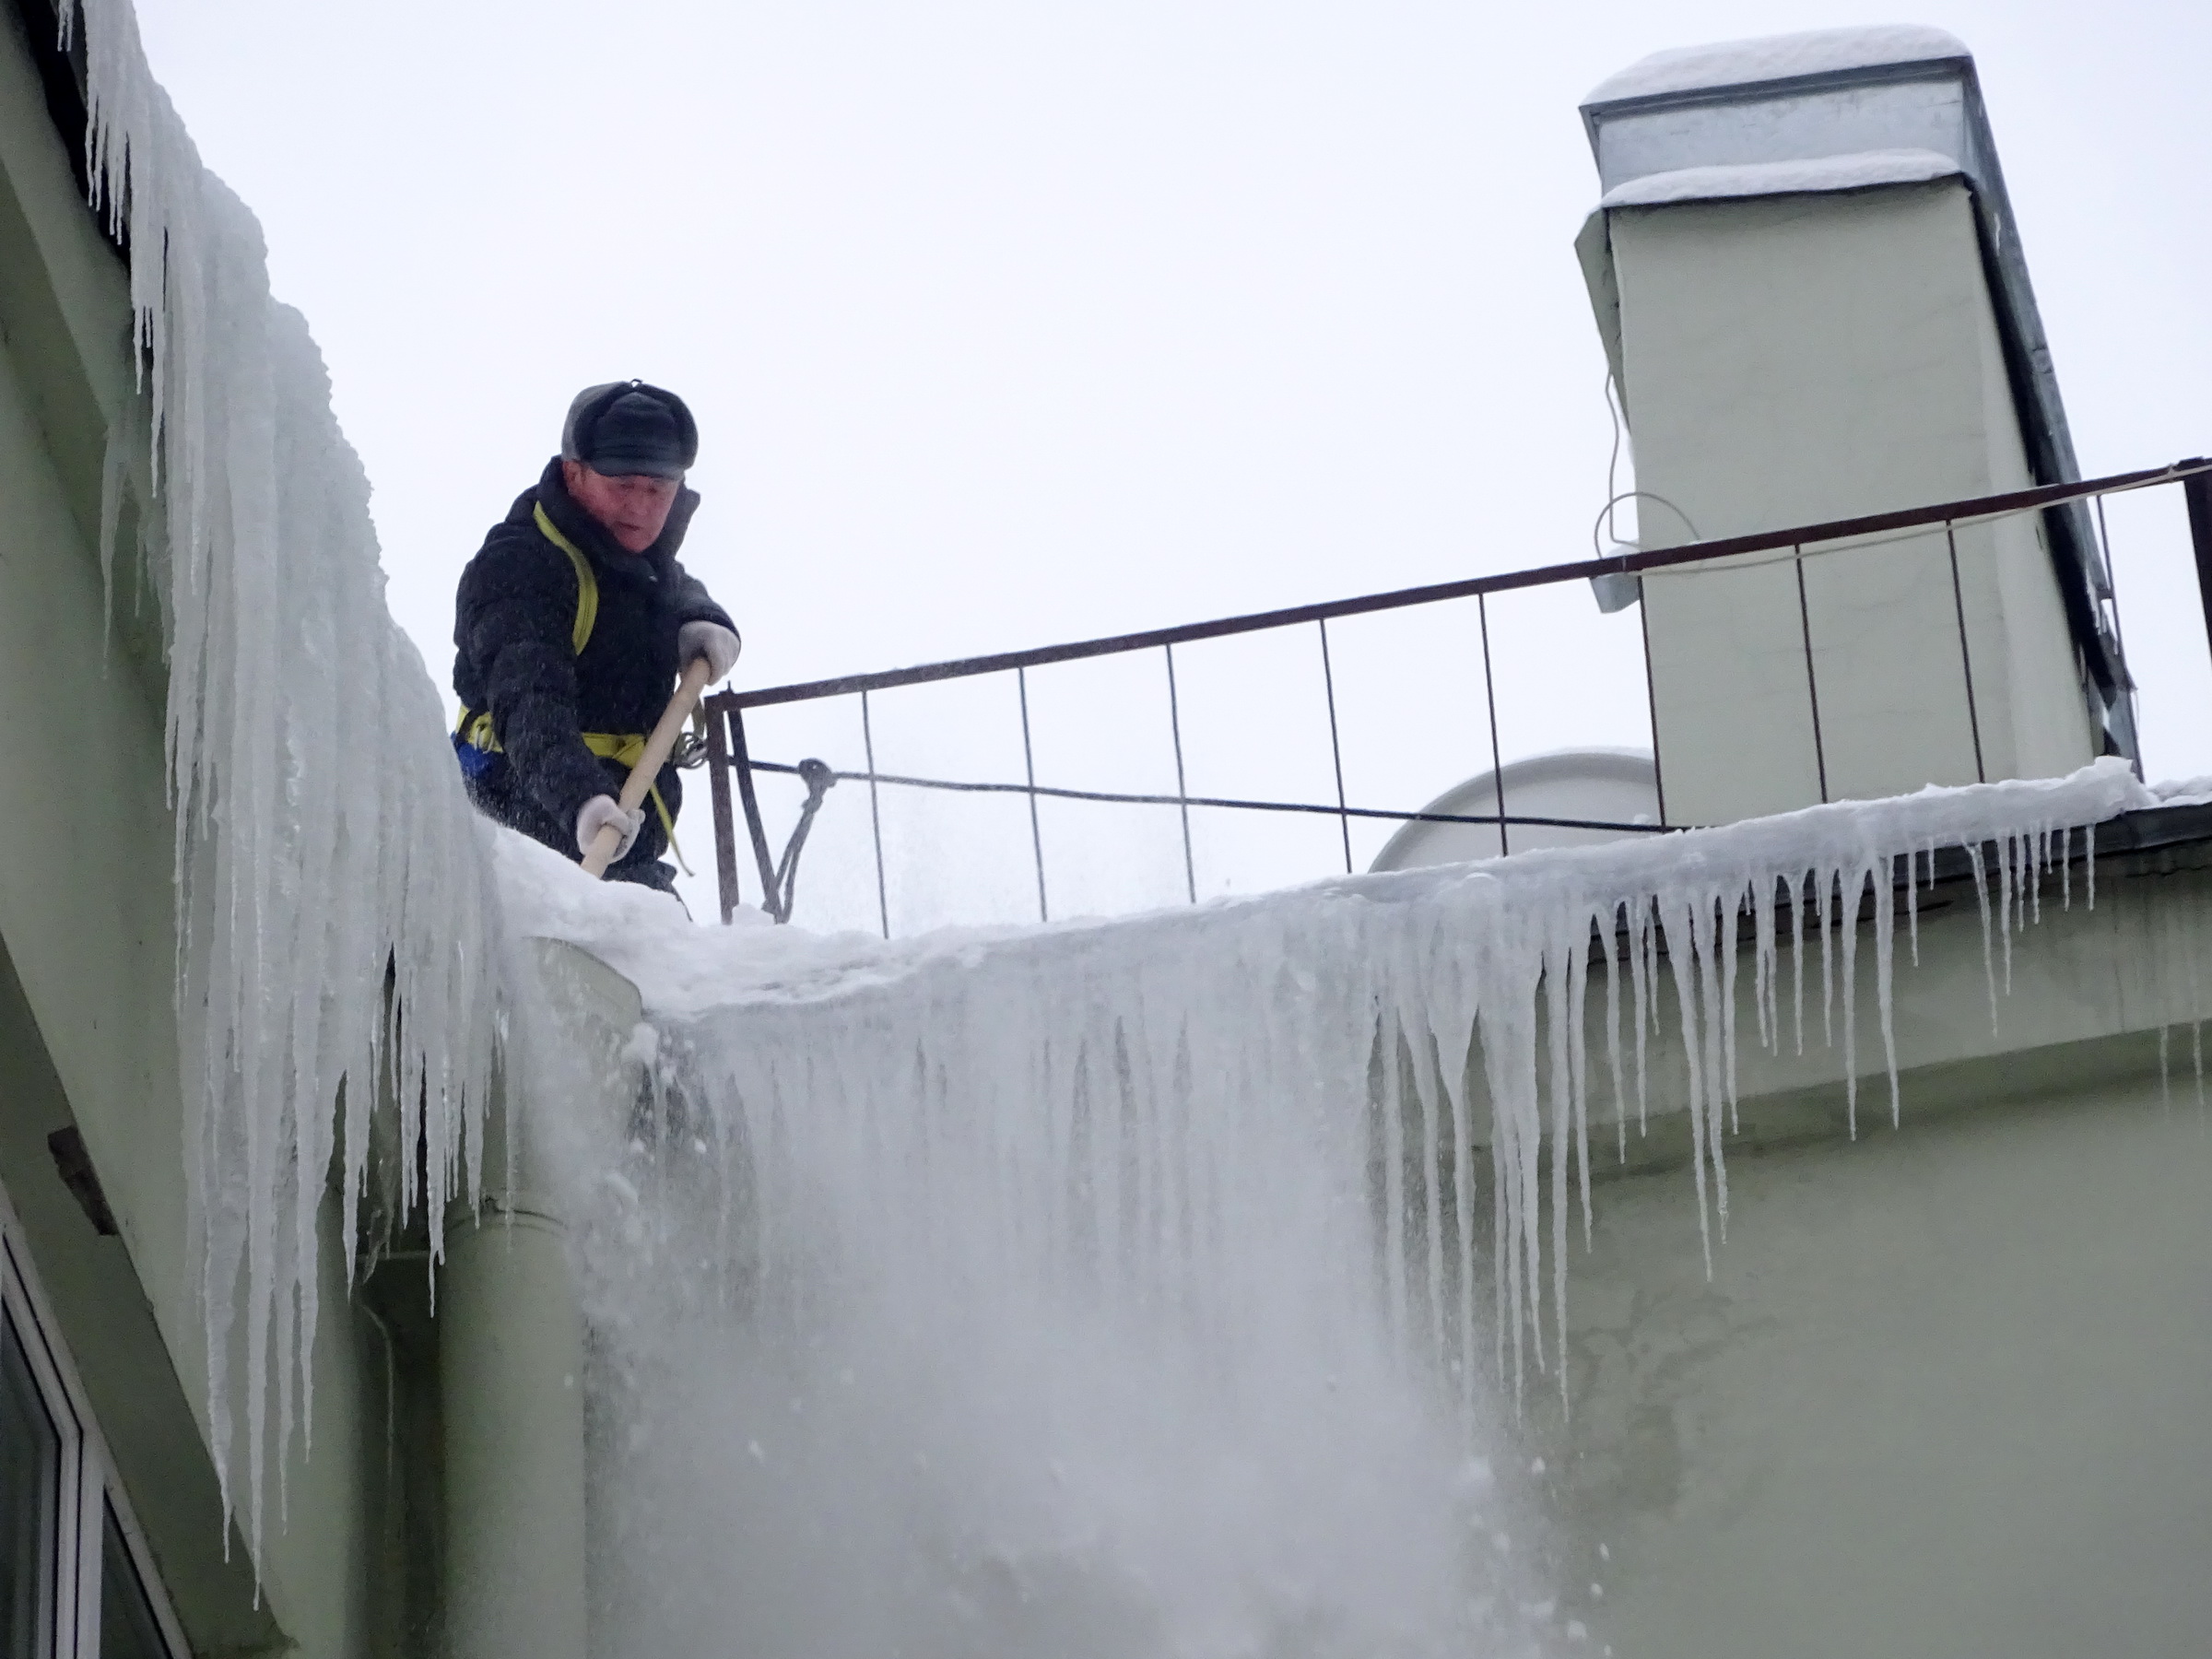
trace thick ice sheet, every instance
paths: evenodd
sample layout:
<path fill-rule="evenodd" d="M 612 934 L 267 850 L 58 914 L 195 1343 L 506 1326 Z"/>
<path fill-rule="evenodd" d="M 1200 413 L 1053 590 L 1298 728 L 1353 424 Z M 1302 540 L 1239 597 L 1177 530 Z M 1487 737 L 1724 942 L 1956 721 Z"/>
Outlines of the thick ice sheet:
<path fill-rule="evenodd" d="M 1752 85 L 1806 76 L 1866 67 L 1971 56 L 1966 43 L 1946 30 L 1924 26 L 1894 25 L 1822 29 L 1667 50 L 1653 53 L 1599 83 L 1583 100 L 1591 104 L 1670 93 Z"/>
<path fill-rule="evenodd" d="M 1933 151 L 1908 148 L 1865 152 L 1814 159 L 1693 167 L 1648 175 L 1618 185 L 1601 199 L 1603 208 L 1642 206 L 1700 200 L 1852 191 L 1901 183 L 1922 182 L 1962 173 L 1957 160 Z"/>
<path fill-rule="evenodd" d="M 736 1623 L 764 1659 L 898 1645 L 919 1659 L 980 1653 L 1418 1654 L 1571 1650 L 1577 1599 L 1550 1583 L 1526 1464 L 1512 1456 L 1515 1397 L 1540 1372 L 1562 1390 L 1568 1230 L 1589 1212 L 1592 1108 L 1641 1111 L 1645 1049 L 1662 1008 L 1680 1022 L 1695 1171 L 1683 1194 L 1717 1234 L 1728 1207 L 1724 1137 L 1742 1043 L 1854 1045 L 1863 1020 L 1888 1045 L 1896 940 L 1889 885 L 1943 846 L 1975 850 L 1993 1003 L 2014 936 L 2036 915 L 2037 876 L 2072 857 L 2058 902 L 2093 902 L 2088 826 L 2157 800 L 2115 761 L 2071 776 L 1829 806 L 1708 830 L 1357 878 L 1124 919 L 884 941 L 782 928 L 692 926 L 665 897 L 591 883 L 562 858 L 488 827 L 508 912 L 519 930 L 575 941 L 640 984 L 650 1023 L 629 1044 L 656 1078 L 654 1108 L 608 1126 L 602 1097 L 574 1102 L 585 1150 L 570 1152 L 594 1346 L 595 1490 L 607 1520 L 594 1583 L 610 1619 L 656 1651 L 693 1651 Z"/>
<path fill-rule="evenodd" d="M 926 936 L 897 943 L 771 929 L 693 929 L 665 899 L 592 888 L 557 858 L 502 833 L 497 854 L 516 926 L 576 941 L 637 982 L 654 1020 L 692 1045 L 731 1096 L 794 1123 L 833 1120 L 864 1099 L 890 1112 L 916 1111 L 922 1077 L 933 1098 L 1024 1100 L 1020 1112 L 1066 1112 L 1087 1067 L 1111 1065 L 1156 1111 L 1171 1075 L 1187 1077 L 1193 1118 L 1250 1123 L 1277 1112 L 1342 1126 L 1379 1086 L 1389 1230 L 1377 1261 L 1398 1327 L 1424 1319 L 1446 1348 L 1471 1357 L 1480 1324 L 1498 1343 L 1499 1374 L 1516 1382 L 1562 1321 L 1571 1176 L 1587 1215 L 1591 1069 L 1602 1062 L 1614 1101 L 1643 1100 L 1643 1050 L 1659 1006 L 1655 975 L 1669 975 L 1691 1069 L 1688 1096 L 1700 1217 L 1724 1228 L 1728 1202 L 1722 1126 L 1734 1103 L 1738 1007 L 1748 1005 L 1759 1041 L 1841 1043 L 1855 1123 L 1858 928 L 1829 925 L 1947 846 L 1971 849 L 1981 886 L 1993 985 L 2041 872 L 2094 845 L 2088 827 L 2158 798 L 2110 759 L 2065 779 L 1934 790 L 1890 800 L 1838 804 L 1712 830 L 1453 866 L 1338 879 L 1266 896 L 1112 922 Z M 1477 1318 L 1469 1208 L 1452 1224 L 1418 1209 L 1472 1203 L 1477 1144 L 1488 1143 L 1494 1206 L 1495 1321 Z M 1890 1064 L 1888 1106 L 1897 1111 L 1891 1019 L 1894 906 L 1871 903 L 1877 1020 Z M 1402 1172 L 1439 1163 L 1404 1157 L 1406 1124 L 1460 1161 L 1452 1180 L 1408 1190 Z M 1461 1260 L 1408 1271 L 1404 1241 L 1450 1233 Z M 1599 1063 L 1583 1051 L 1586 997 L 1605 997 L 1606 1052 Z M 1752 944 L 1748 995 L 1736 987 L 1739 940 Z M 1554 1318 L 1544 1317 L 1538 1290 L 1547 1257 Z"/>
<path fill-rule="evenodd" d="M 267 1462 L 312 1424 L 308 1362 L 318 1318 L 317 1220 L 335 1152 L 342 1151 L 347 1248 L 352 1249 L 380 1082 L 401 1104 L 400 1146 L 428 1145 L 422 1192 L 412 1157 L 399 1161 L 407 1200 L 426 1205 L 435 1238 L 449 1197 L 474 1184 L 492 1046 L 499 935 L 479 843 L 442 731 L 444 712 L 418 655 L 387 614 L 365 474 L 333 418 L 326 371 L 300 315 L 270 296 L 261 229 L 242 203 L 207 171 L 145 60 L 129 0 L 86 0 L 62 8 L 86 46 L 94 192 L 127 244 L 142 373 L 151 396 L 168 642 L 167 751 L 175 813 L 179 1021 L 188 1143 L 182 1149 L 206 1311 L 209 1430 L 228 1502 L 242 1472 L 248 1537 L 259 1546 Z M 241 1403 L 244 1446 L 232 1440 Z"/>

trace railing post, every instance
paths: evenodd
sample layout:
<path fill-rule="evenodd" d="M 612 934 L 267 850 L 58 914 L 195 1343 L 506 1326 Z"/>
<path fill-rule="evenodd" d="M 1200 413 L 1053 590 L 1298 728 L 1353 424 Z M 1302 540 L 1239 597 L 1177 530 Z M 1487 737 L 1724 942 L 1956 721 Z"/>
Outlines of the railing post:
<path fill-rule="evenodd" d="M 2183 485 L 2203 607 L 2206 615 L 2207 647 L 2212 650 L 2212 474 L 2195 472 L 2184 478 Z"/>
<path fill-rule="evenodd" d="M 2113 632 L 2123 678 L 2129 734 L 2136 750 L 2130 762 L 2139 780 L 2143 778 L 2137 688 L 2125 647 L 2122 608 L 2118 602 L 2116 575 L 2106 518 L 2104 496 L 2093 497 L 2099 547 L 2101 554 Z M 2212 629 L 2212 619 L 2208 619 L 2208 629 Z"/>
<path fill-rule="evenodd" d="M 1336 712 L 1326 620 L 1317 618 L 1335 783 L 1346 873 L 1353 874 L 1353 857 L 1348 827 L 1349 822 L 1343 774 L 1338 721 Z"/>
<path fill-rule="evenodd" d="M 1164 646 L 1171 719 L 1171 730 L 1175 759 L 1177 801 L 1180 811 L 1182 846 L 1186 874 L 1186 887 L 1189 902 L 1196 903 L 1194 853 L 1184 756 L 1180 729 L 1180 712 L 1172 642 Z"/>
<path fill-rule="evenodd" d="M 1654 667 L 1652 657 L 1650 631 L 1650 605 L 1646 603 L 1638 605 L 1641 646 L 1645 661 L 1648 723 L 1651 735 L 1656 814 L 1658 825 L 1664 826 L 1668 822 L 1665 805 L 1663 759 L 1659 734 Z"/>
<path fill-rule="evenodd" d="M 880 931 L 887 941 L 890 937 L 888 914 L 888 886 L 884 858 L 876 759 L 873 744 L 869 693 L 865 689 L 859 693 L 864 742 L 864 753 L 868 774 L 869 796 L 875 869 L 878 896 Z"/>
<path fill-rule="evenodd" d="M 709 773 L 715 845 L 721 922 L 729 925 L 740 900 L 736 865 L 734 818 L 728 775 L 730 759 L 725 724 L 725 706 L 719 696 L 706 700 Z"/>
<path fill-rule="evenodd" d="M 737 786 L 764 894 L 763 908 L 777 923 L 786 921 L 758 801 L 741 709 L 734 704 L 727 707 L 727 724 L 733 764 L 736 772 Z"/>
<path fill-rule="evenodd" d="M 1502 767 L 1487 614 L 1487 594 L 1478 593 L 1477 596 L 1492 771 L 1493 789 L 1498 813 L 1498 835 L 1501 857 L 1510 853 L 1502 777 Z"/>
<path fill-rule="evenodd" d="M 1822 802 L 1827 803 L 1830 797 L 1825 761 L 1824 741 L 1820 717 L 1813 649 L 1810 637 L 1809 614 L 1802 549 L 1800 545 L 1793 549 L 1796 586 L 1800 607 L 1801 631 L 1820 796 Z"/>
<path fill-rule="evenodd" d="M 1987 782 L 1987 777 L 1978 716 L 1978 703 L 1971 662 L 1954 524 L 1947 521 L 1945 527 L 1965 692 L 1978 782 Z"/>
<path fill-rule="evenodd" d="M 1026 668 L 1018 668 L 1017 672 L 1027 791 L 1041 923 L 1050 922 L 1037 794 L 1030 715 L 1026 689 Z"/>

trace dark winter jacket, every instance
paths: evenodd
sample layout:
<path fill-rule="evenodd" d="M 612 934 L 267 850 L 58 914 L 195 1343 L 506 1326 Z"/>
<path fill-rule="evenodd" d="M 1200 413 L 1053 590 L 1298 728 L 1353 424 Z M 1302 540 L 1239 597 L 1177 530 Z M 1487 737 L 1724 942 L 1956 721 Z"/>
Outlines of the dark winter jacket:
<path fill-rule="evenodd" d="M 480 809 L 571 858 L 579 857 L 574 833 L 578 810 L 594 794 L 618 795 L 628 768 L 593 754 L 581 733 L 650 733 L 666 706 L 678 674 L 677 632 L 686 621 L 733 622 L 675 558 L 700 497 L 682 488 L 660 539 L 642 555 L 628 553 L 569 496 L 557 458 L 490 532 L 461 578 L 456 605 L 454 687 L 470 717 L 488 711 L 502 752 L 488 761 L 466 755 L 469 794 Z M 588 557 L 599 586 L 596 621 L 581 656 L 572 650 L 580 586 L 571 560 L 535 524 L 533 510 L 541 504 L 554 525 Z M 642 832 L 609 876 L 665 888 L 674 872 L 659 861 L 667 840 L 649 797 Z M 672 816 L 681 805 L 677 769 L 666 765 L 657 785 Z"/>

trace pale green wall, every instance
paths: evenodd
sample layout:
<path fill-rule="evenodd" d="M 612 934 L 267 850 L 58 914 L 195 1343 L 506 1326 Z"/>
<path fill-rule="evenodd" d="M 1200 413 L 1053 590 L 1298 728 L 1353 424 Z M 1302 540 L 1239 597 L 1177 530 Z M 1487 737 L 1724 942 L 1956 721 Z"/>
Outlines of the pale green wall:
<path fill-rule="evenodd" d="M 241 1551 L 225 1567 L 213 1475 L 194 1418 L 205 1399 L 204 1351 L 186 1237 L 172 982 L 171 818 L 164 797 L 158 603 L 139 600 L 136 559 L 119 559 L 119 625 L 110 629 L 95 546 L 106 432 L 146 417 L 135 388 L 124 269 L 79 198 L 12 10 L 0 29 L 0 774 L 7 778 L 13 855 L 0 865 L 0 932 L 9 970 L 0 1000 L 0 1176 L 25 1219 L 31 1252 L 161 1569 L 193 1639 L 209 1652 L 265 1650 L 288 1639 L 310 1655 L 365 1653 L 369 1512 L 383 1441 L 372 1333 L 347 1301 L 343 1268 L 325 1230 L 324 1324 L 314 1351 L 316 1453 L 289 1469 L 289 1523 L 279 1530 L 273 1496 L 262 1608 Z M 43 1135 L 73 1120 L 79 1126 L 124 1235 L 101 1241 L 58 1183 Z M 144 500 L 146 466 L 132 465 Z"/>
<path fill-rule="evenodd" d="M 1904 1131 L 1734 1159 L 1731 1236 L 1705 1279 L 1685 1178 L 1677 1171 L 1606 1183 L 1600 1195 L 1594 1253 L 1574 1263 L 1571 1432 L 1547 1434 L 1569 1603 L 1601 1640 L 1639 1659 L 1803 1659 L 2165 1657 L 2202 1651 L 2212 1622 L 2212 1441 L 2202 1430 L 2212 1411 L 2212 1132 L 2187 1077 L 2170 1108 L 2155 1077 L 2139 1076 L 1962 1115 L 1911 1120 Z"/>
<path fill-rule="evenodd" d="M 1624 1175 L 1601 1132 L 1593 1250 L 1570 1246 L 1571 1417 L 1563 1421 L 1551 1379 L 1536 1380 L 1520 1435 L 1553 1522 L 1545 1559 L 1571 1616 L 1623 1659 L 1804 1659 L 2157 1656 L 2200 1651 L 2212 1618 L 2212 1443 L 2202 1432 L 2212 1407 L 2212 1115 L 2198 1104 L 2187 1023 L 2212 1001 L 2212 968 L 2199 959 L 2212 920 L 2212 863 L 2203 847 L 2104 865 L 2096 912 L 2055 909 L 2015 940 L 2012 986 L 1993 1033 L 1971 889 L 1922 922 L 1922 967 L 1897 966 L 1903 1128 L 1891 1130 L 1863 958 L 1860 1138 L 1846 1139 L 1834 1056 L 1758 1060 L 1746 1002 L 1743 1133 L 1728 1137 L 1731 1219 L 1707 1280 L 1678 1110 L 1680 1057 L 1668 1006 L 1653 1075 L 1662 1115 Z M 2170 1091 L 2158 1079 L 2158 1027 L 2174 1019 Z"/>

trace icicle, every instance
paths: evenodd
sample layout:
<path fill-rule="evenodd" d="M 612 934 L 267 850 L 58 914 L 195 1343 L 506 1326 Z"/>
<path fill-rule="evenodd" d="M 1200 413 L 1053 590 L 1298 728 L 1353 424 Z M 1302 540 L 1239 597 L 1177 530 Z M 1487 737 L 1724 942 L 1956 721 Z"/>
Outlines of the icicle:
<path fill-rule="evenodd" d="M 1403 1346 L 1407 1331 L 1406 1151 L 1402 1069 L 1397 1030 L 1386 1025 L 1377 1035 L 1382 1088 L 1385 1272 L 1389 1314 L 1394 1338 Z"/>
<path fill-rule="evenodd" d="M 1441 1166 L 1441 1124 L 1437 1090 L 1430 1082 L 1430 1054 L 1424 1044 L 1424 1052 L 1413 1057 L 1414 1077 L 1421 1114 L 1422 1186 L 1424 1200 L 1426 1282 L 1430 1354 L 1441 1356 L 1444 1349 L 1445 1333 L 1443 1268 L 1442 1211 L 1440 1178 Z"/>
<path fill-rule="evenodd" d="M 2006 834 L 1997 839 L 2000 883 L 2000 900 L 1998 908 L 2005 993 L 2008 997 L 2012 989 L 2012 937 L 2015 908 L 2018 901 L 2019 873 L 2014 835 Z"/>
<path fill-rule="evenodd" d="M 1514 1225 L 1518 1210 L 1508 1164 L 1511 1156 L 1509 1135 L 1492 1103 L 1492 1253 L 1493 1274 L 1492 1325 L 1497 1374 L 1512 1377 L 1516 1411 L 1523 1403 L 1524 1356 L 1519 1276 L 1517 1270 Z M 1512 1364 L 1506 1364 L 1509 1335 Z"/>
<path fill-rule="evenodd" d="M 1779 955 L 1777 910 L 1780 883 L 1771 878 L 1756 884 L 1752 893 L 1755 929 L 1754 948 L 1759 960 L 1759 1014 L 1762 1047 L 1771 1054 L 1781 1053 L 1778 977 Z"/>
<path fill-rule="evenodd" d="M 1724 1036 L 1733 1030 L 1729 1012 L 1722 1003 L 1718 900 L 1705 893 L 1699 893 L 1693 912 L 1690 947 L 1701 1001 L 1701 1034 L 1706 1053 L 1703 1069 L 1706 1095 L 1703 1115 L 1707 1133 L 1706 1151 L 1712 1169 L 1715 1218 L 1721 1241 L 1725 1241 L 1730 1209 L 1724 1141 L 1724 1079 L 1734 1056 L 1724 1050 Z"/>
<path fill-rule="evenodd" d="M 1639 894 L 1630 908 L 1632 931 L 1629 953 L 1633 981 L 1635 1025 L 1635 1063 L 1637 1085 L 1637 1117 L 1640 1139 L 1648 1135 L 1648 1087 L 1647 1036 L 1656 1024 L 1655 983 L 1652 970 L 1652 941 L 1653 900 Z"/>
<path fill-rule="evenodd" d="M 2030 879 L 2031 924 L 2040 926 L 2041 921 L 2040 897 L 2041 885 L 2050 865 L 2050 843 L 2051 832 L 2048 827 L 2040 827 L 2035 833 L 2035 843 Z"/>
<path fill-rule="evenodd" d="M 1817 869 L 1814 922 L 1819 932 L 1821 960 L 1822 1016 L 1824 1043 L 1832 1050 L 1834 1043 L 1833 1017 L 1834 1010 L 1833 956 L 1832 939 L 1836 929 L 1830 907 L 1840 900 L 1837 888 L 1841 879 L 1841 869 L 1824 865 Z"/>
<path fill-rule="evenodd" d="M 1988 891 L 1981 842 L 1976 840 L 1968 841 L 1965 846 L 1974 884 L 1981 922 L 1983 966 L 1993 1033 L 1998 1027 L 1997 994 Z"/>
<path fill-rule="evenodd" d="M 145 442 L 157 500 L 134 502 L 142 549 L 158 544 L 161 559 L 136 573 L 140 590 L 159 580 L 168 669 L 164 747 L 174 820 L 177 987 L 187 1221 L 206 1326 L 209 1436 L 226 1512 L 240 1505 L 250 1550 L 260 1559 L 271 1470 L 281 1519 L 294 1447 L 312 1443 L 321 1207 L 333 1155 L 340 1155 L 345 1252 L 354 1267 L 370 1145 L 366 1120 L 389 1082 L 406 1116 L 401 1145 L 425 1153 L 400 1159 L 403 1194 L 427 1212 L 435 1261 L 448 1200 L 477 1190 L 497 1009 L 500 933 L 478 837 L 442 732 L 443 709 L 416 652 L 388 618 L 365 476 L 331 414 L 327 376 L 302 319 L 270 297 L 260 229 L 236 197 L 208 173 L 147 65 L 124 0 L 62 5 L 64 40 L 82 42 L 88 111 L 88 161 L 94 202 L 130 251 L 129 290 L 146 410 L 112 411 L 101 494 L 103 581 L 110 585 L 131 450 Z"/>
<path fill-rule="evenodd" d="M 1894 859 L 1885 854 L 1877 865 L 1889 879 L 1877 884 L 1875 895 L 1875 919 L 1877 1007 L 1890 1103 L 1893 1130 L 1901 1125 L 1901 1098 L 1893 1016 L 1894 888 Z M 1908 852 L 1908 900 L 1910 903 L 1910 868 L 1912 856 Z"/>
<path fill-rule="evenodd" d="M 1856 948 L 1859 910 L 1870 872 L 1853 868 L 1847 877 L 1839 880 L 1838 937 L 1843 1023 L 1842 1057 L 1846 1085 L 1848 1136 L 1856 1139 L 1856 1095 L 1857 1082 L 1855 1030 Z"/>
<path fill-rule="evenodd" d="M 1740 1133 L 1736 1048 L 1735 985 L 1740 912 L 1745 897 L 1741 891 L 1724 892 L 1718 905 L 1721 1030 L 1719 1038 L 1724 1065 L 1729 1133 Z"/>
<path fill-rule="evenodd" d="M 1572 1129 L 1579 1177 L 1579 1192 L 1586 1252 L 1593 1246 L 1586 1039 L 1587 963 L 1592 929 L 1589 918 L 1579 918 L 1568 946 L 1568 1021 L 1571 1040 L 1569 1056 Z M 1561 1315 L 1563 1327 L 1564 1303 L 1562 1296 Z"/>
<path fill-rule="evenodd" d="M 1909 850 L 1905 855 L 1907 909 L 1912 964 L 1919 966 L 1918 938 L 1918 914 L 1920 907 L 1919 850 Z M 1928 885 L 1932 891 L 1934 882 L 1934 848 L 1926 848 L 1928 870 Z"/>
<path fill-rule="evenodd" d="M 1560 939 L 1555 935 L 1544 956 L 1543 984 L 1547 1048 L 1545 1077 L 1550 1106 L 1550 1194 L 1555 1331 L 1554 1356 L 1562 1401 L 1566 1398 L 1566 1265 L 1570 1165 L 1574 1127 L 1572 1047 L 1578 1033 L 1569 1031 L 1571 969 Z"/>
<path fill-rule="evenodd" d="M 1458 1074 L 1442 1073 L 1452 1107 L 1454 1213 L 1458 1243 L 1458 1353 L 1461 1368 L 1460 1406 L 1463 1433 L 1472 1424 L 1478 1400 L 1477 1368 L 1476 1358 L 1476 1304 L 1475 1283 L 1477 1254 L 1473 1235 L 1474 1206 L 1471 1111 L 1464 1065 Z"/>
<path fill-rule="evenodd" d="M 1600 927 L 1606 964 L 1606 993 L 1605 1012 L 1606 1053 L 1612 1103 L 1616 1120 L 1618 1161 L 1625 1166 L 1628 1114 L 1619 1030 L 1620 1003 L 1618 989 L 1621 954 L 1618 948 L 1615 924 L 1622 912 L 1618 906 L 1606 911 Z"/>
<path fill-rule="evenodd" d="M 1700 1241 L 1707 1277 L 1712 1277 L 1712 1245 L 1707 1170 L 1708 1156 L 1706 1128 L 1710 1110 L 1705 1083 L 1710 1074 L 1702 1050 L 1699 1000 L 1696 984 L 1700 963 L 1696 901 L 1690 900 L 1677 905 L 1667 919 L 1669 940 L 1668 960 L 1679 1009 L 1681 1037 L 1688 1073 L 1685 1100 L 1688 1116 Z"/>

